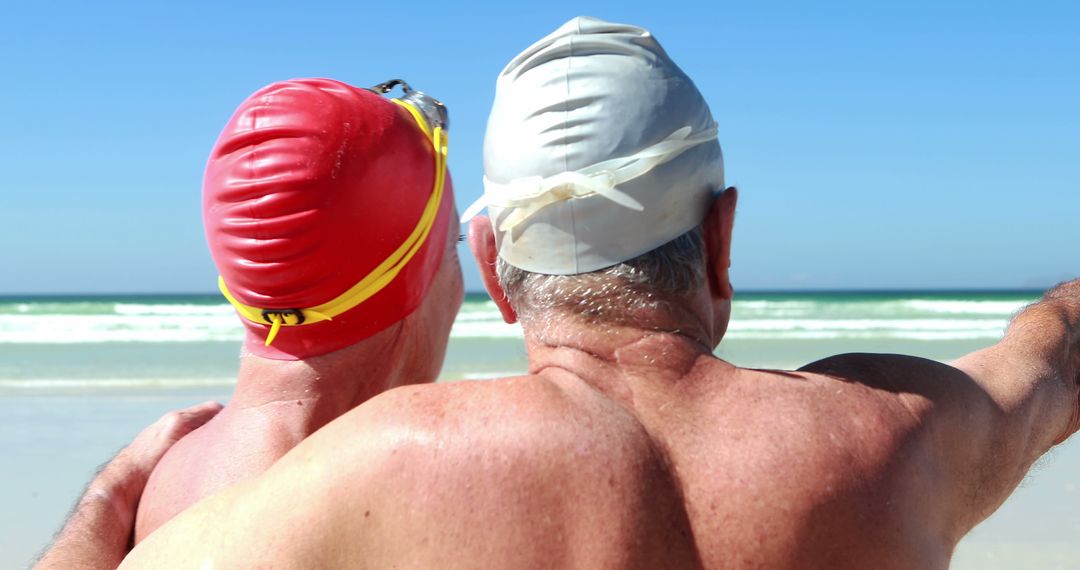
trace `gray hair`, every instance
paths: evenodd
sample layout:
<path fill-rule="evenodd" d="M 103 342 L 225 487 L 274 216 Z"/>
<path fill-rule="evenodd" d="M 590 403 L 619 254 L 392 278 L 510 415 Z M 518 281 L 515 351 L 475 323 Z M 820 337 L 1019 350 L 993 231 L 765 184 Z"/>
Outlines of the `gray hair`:
<path fill-rule="evenodd" d="M 655 249 L 616 265 L 588 273 L 572 275 L 550 275 L 530 272 L 513 266 L 498 257 L 497 266 L 498 278 L 512 306 L 524 324 L 561 313 L 568 313 L 583 317 L 592 322 L 616 323 L 644 309 L 662 309 L 689 297 L 704 287 L 705 271 L 705 248 L 702 228 L 698 227 Z"/>

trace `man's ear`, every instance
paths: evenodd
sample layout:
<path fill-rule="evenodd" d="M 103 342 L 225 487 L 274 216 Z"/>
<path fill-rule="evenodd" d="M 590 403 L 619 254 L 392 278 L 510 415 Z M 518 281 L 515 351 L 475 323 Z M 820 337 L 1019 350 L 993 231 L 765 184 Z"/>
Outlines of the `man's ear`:
<path fill-rule="evenodd" d="M 473 218 L 469 224 L 468 237 L 468 244 L 476 260 L 481 279 L 487 292 L 499 309 L 505 322 L 511 324 L 517 322 L 517 316 L 497 277 L 496 265 L 497 251 L 493 229 L 489 218 L 481 215 Z"/>
<path fill-rule="evenodd" d="M 707 273 L 711 293 L 714 298 L 725 300 L 731 300 L 734 294 L 729 275 L 729 269 L 731 265 L 731 242 L 737 198 L 737 190 L 730 186 L 715 198 L 703 225 L 706 249 Z"/>

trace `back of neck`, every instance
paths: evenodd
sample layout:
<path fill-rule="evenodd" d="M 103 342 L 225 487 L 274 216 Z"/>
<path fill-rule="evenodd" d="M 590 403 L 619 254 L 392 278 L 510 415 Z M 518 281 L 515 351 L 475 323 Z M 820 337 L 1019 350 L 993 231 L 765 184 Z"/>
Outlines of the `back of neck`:
<path fill-rule="evenodd" d="M 399 384 L 400 368 L 396 363 L 398 359 L 386 357 L 388 348 L 393 353 L 393 347 L 365 341 L 334 353 L 298 361 L 277 361 L 249 355 L 242 357 L 236 388 L 229 404 L 230 411 L 237 415 L 256 413 L 262 421 L 269 420 L 277 426 L 302 438 L 379 393 Z"/>
<path fill-rule="evenodd" d="M 623 318 L 598 321 L 575 315 L 562 313 L 540 319 L 523 318 L 530 372 L 536 374 L 548 369 L 559 369 L 577 376 L 602 391 L 612 394 L 624 393 L 639 384 L 658 387 L 678 381 L 704 360 L 715 360 L 702 326 L 689 314 L 651 311 L 647 314 L 627 315 Z"/>

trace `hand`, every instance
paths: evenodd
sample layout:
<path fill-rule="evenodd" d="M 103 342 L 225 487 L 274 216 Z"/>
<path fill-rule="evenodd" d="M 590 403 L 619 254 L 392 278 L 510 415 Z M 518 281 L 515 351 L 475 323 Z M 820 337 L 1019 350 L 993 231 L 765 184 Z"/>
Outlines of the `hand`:
<path fill-rule="evenodd" d="M 36 565 L 34 569 L 69 568 L 116 568 L 130 547 L 136 509 L 151 472 L 170 447 L 184 436 L 206 423 L 222 409 L 222 405 L 214 401 L 168 413 L 146 428 L 110 462 L 104 467 L 87 488 L 64 527 L 50 548 Z"/>
<path fill-rule="evenodd" d="M 107 494 L 112 501 L 120 501 L 116 505 L 123 519 L 132 523 L 139 500 L 151 473 L 165 453 L 179 440 L 207 422 L 223 408 L 218 402 L 206 402 L 191 407 L 167 413 L 145 429 L 107 465 L 103 469 L 100 474 L 88 488 L 87 493 Z"/>

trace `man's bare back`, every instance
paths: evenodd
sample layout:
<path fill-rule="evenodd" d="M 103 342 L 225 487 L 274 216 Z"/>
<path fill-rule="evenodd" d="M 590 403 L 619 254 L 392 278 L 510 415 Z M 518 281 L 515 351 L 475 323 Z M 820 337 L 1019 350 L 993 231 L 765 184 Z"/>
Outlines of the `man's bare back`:
<path fill-rule="evenodd" d="M 650 335 L 591 354 L 565 347 L 539 350 L 528 376 L 495 381 L 403 388 L 381 395 L 309 438 L 257 481 L 236 487 L 197 506 L 155 535 L 126 562 L 132 567 L 192 567 L 210 560 L 217 567 L 504 568 L 944 568 L 958 539 L 1004 500 L 1035 459 L 1056 440 L 1075 430 L 1076 378 L 1018 377 L 1042 357 L 1032 347 L 1030 331 L 1047 316 L 1034 310 L 997 346 L 961 359 L 954 366 L 894 355 L 844 355 L 817 362 L 797 372 L 742 370 L 710 356 L 675 334 Z"/>

